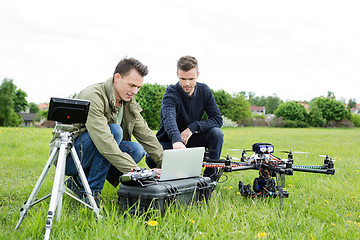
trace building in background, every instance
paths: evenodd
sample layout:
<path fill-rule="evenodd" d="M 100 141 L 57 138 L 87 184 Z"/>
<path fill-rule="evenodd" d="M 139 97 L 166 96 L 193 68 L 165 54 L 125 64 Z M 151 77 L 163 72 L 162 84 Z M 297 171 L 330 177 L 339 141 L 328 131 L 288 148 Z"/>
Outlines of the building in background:
<path fill-rule="evenodd" d="M 250 106 L 250 109 L 253 114 L 264 115 L 265 115 L 265 106 Z"/>

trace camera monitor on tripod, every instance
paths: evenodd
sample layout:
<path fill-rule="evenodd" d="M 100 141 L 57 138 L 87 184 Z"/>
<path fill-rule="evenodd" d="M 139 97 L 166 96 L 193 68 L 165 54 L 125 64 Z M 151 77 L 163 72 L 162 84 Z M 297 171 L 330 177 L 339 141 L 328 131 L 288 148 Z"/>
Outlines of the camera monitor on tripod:
<path fill-rule="evenodd" d="M 51 97 L 48 114 L 48 120 L 51 120 L 59 122 L 63 124 L 86 123 L 87 118 L 89 109 L 90 101 L 84 100 L 64 98 L 57 98 Z"/>

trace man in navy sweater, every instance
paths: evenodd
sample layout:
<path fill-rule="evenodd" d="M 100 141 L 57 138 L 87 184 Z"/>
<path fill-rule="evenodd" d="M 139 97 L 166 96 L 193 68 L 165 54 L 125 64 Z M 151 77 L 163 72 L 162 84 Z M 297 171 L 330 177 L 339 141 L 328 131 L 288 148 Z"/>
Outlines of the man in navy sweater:
<path fill-rule="evenodd" d="M 179 59 L 177 63 L 177 76 L 180 81 L 176 84 L 168 87 L 162 99 L 161 112 L 161 121 L 160 128 L 156 135 L 158 140 L 164 149 L 179 149 L 203 146 L 209 148 L 210 159 L 219 159 L 221 153 L 223 141 L 223 133 L 221 127 L 223 122 L 221 114 L 210 89 L 206 84 L 197 82 L 199 74 L 198 67 L 198 63 L 195 57 L 189 56 L 184 56 Z M 216 169 L 212 168 L 207 168 L 204 172 L 204 176 L 210 176 L 212 180 L 216 180 Z M 149 167 L 156 166 L 151 158 L 147 157 L 146 161 Z M 201 120 L 204 113 L 209 117 L 205 120 Z"/>

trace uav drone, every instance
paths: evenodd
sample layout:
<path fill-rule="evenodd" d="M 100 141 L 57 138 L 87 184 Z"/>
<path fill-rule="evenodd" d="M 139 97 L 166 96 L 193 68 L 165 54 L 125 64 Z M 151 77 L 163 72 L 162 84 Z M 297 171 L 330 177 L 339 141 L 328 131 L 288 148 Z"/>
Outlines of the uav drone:
<path fill-rule="evenodd" d="M 203 167 L 215 167 L 219 168 L 217 181 L 222 176 L 224 172 L 228 172 L 250 170 L 259 170 L 259 177 L 255 178 L 251 190 L 251 184 L 244 185 L 242 181 L 239 181 L 239 190 L 242 196 L 249 198 L 260 197 L 266 197 L 275 198 L 278 196 L 280 200 L 280 205 L 283 205 L 283 198 L 288 198 L 289 194 L 288 192 L 284 190 L 285 182 L 285 175 L 293 175 L 293 171 L 307 172 L 325 174 L 334 175 L 335 172 L 333 159 L 327 155 L 324 156 L 324 164 L 320 166 L 294 165 L 293 152 L 289 151 L 281 151 L 288 154 L 287 159 L 282 159 L 274 155 L 274 146 L 269 143 L 256 143 L 252 145 L 252 150 L 231 149 L 233 150 L 242 151 L 241 162 L 234 162 L 231 157 L 227 156 L 226 159 L 215 160 L 209 159 L 208 152 L 205 154 Z M 247 157 L 247 151 L 251 151 L 254 153 L 251 156 Z"/>

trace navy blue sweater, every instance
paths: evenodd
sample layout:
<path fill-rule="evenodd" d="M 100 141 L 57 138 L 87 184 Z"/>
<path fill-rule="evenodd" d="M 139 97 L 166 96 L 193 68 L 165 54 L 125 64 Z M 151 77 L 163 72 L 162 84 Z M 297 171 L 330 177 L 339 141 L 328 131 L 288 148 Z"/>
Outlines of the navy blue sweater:
<path fill-rule="evenodd" d="M 184 92 L 178 81 L 177 85 L 171 85 L 167 88 L 162 100 L 161 111 L 161 119 L 160 128 L 156 135 L 160 142 L 182 142 L 181 136 L 181 132 L 188 128 L 194 133 L 199 132 L 204 132 L 214 127 L 222 127 L 222 119 L 220 111 L 216 103 L 213 95 L 210 89 L 206 84 L 197 82 L 195 88 L 194 93 L 190 96 Z M 208 116 L 208 120 L 201 121 L 204 111 Z"/>

